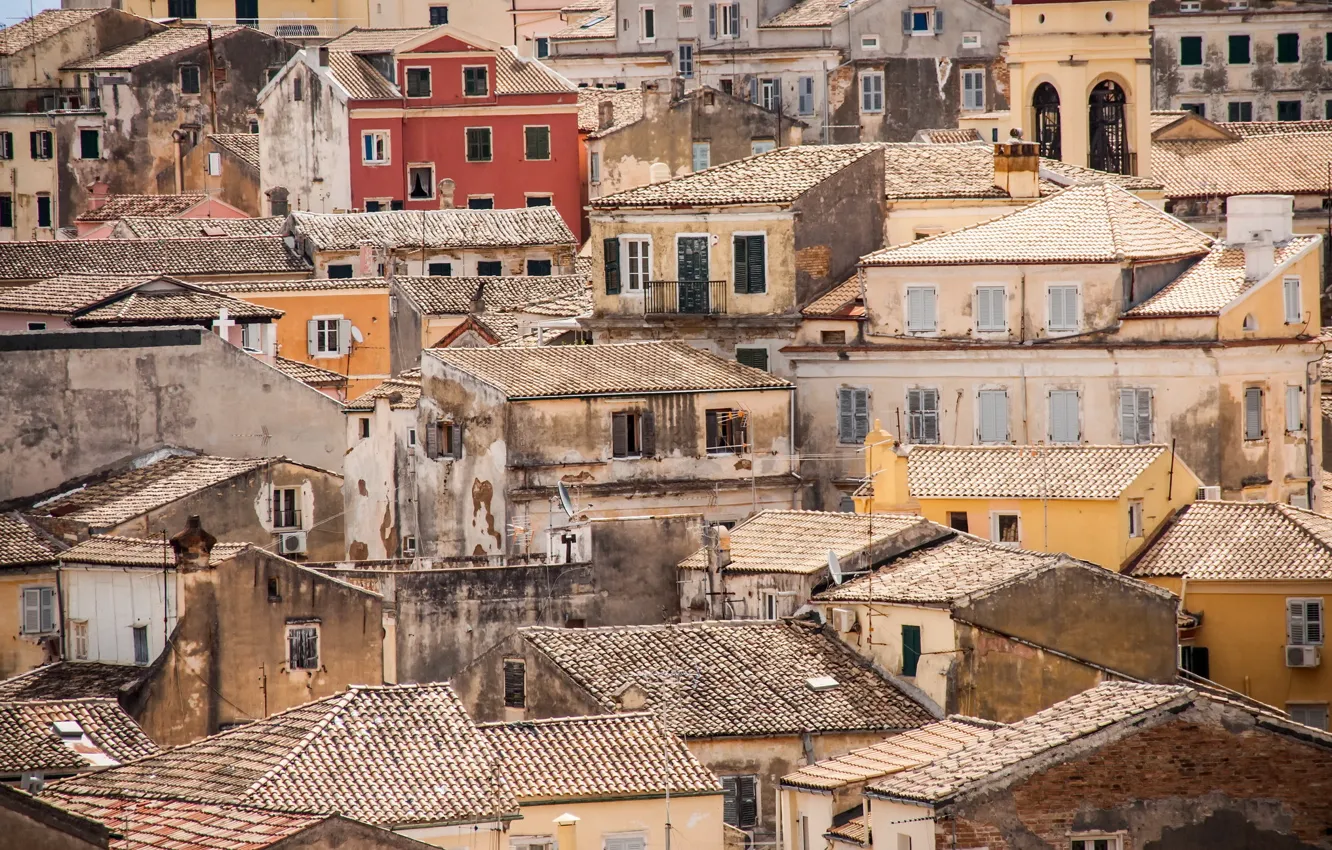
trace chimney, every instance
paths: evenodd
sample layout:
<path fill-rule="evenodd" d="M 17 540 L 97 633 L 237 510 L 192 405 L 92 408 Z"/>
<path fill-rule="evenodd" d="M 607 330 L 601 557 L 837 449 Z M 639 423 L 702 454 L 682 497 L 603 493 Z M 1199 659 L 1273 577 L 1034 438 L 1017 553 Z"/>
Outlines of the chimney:
<path fill-rule="evenodd" d="M 455 181 L 450 178 L 444 178 L 439 182 L 438 187 L 439 209 L 455 209 Z"/>
<path fill-rule="evenodd" d="M 1251 233 L 1243 246 L 1245 261 L 1245 280 L 1261 280 L 1270 274 L 1275 264 L 1275 250 L 1271 232 L 1267 230 L 1259 230 Z"/>
<path fill-rule="evenodd" d="M 557 846 L 563 850 L 577 850 L 577 843 L 576 826 L 580 819 L 571 813 L 566 812 L 552 821 L 557 825 Z"/>
<path fill-rule="evenodd" d="M 614 101 L 607 99 L 598 102 L 598 130 L 604 130 L 614 125 Z"/>
<path fill-rule="evenodd" d="M 109 198 L 109 184 L 99 180 L 89 186 L 91 194 L 89 201 L 89 210 L 95 210 L 103 206 Z"/>
<path fill-rule="evenodd" d="M 321 67 L 327 67 L 329 63 L 329 48 L 325 46 L 318 47 L 318 65 Z"/>
<path fill-rule="evenodd" d="M 210 566 L 210 553 L 216 542 L 216 538 L 201 527 L 200 516 L 192 515 L 188 518 L 186 528 L 171 538 L 170 543 L 174 553 L 177 571 L 183 573 L 207 570 Z"/>
<path fill-rule="evenodd" d="M 375 246 L 371 243 L 367 241 L 361 243 L 358 249 L 357 276 L 362 277 L 369 277 L 374 276 L 377 269 L 377 263 L 375 257 Z"/>
<path fill-rule="evenodd" d="M 1014 199 L 1035 199 L 1039 197 L 1039 147 L 1036 143 L 1023 141 L 1021 137 L 1021 131 L 1015 128 L 1011 133 L 1009 141 L 994 144 L 993 161 L 994 185 Z"/>
<path fill-rule="evenodd" d="M 677 76 L 671 78 L 671 91 L 672 101 L 678 101 L 684 99 L 685 93 L 685 81 L 683 77 Z"/>
<path fill-rule="evenodd" d="M 872 495 L 858 498 L 857 512 L 872 512 L 919 513 L 919 505 L 913 501 L 908 485 L 908 471 L 910 446 L 902 444 L 890 433 L 883 429 L 879 420 L 875 420 L 874 425 L 865 438 L 866 476 L 871 483 Z"/>

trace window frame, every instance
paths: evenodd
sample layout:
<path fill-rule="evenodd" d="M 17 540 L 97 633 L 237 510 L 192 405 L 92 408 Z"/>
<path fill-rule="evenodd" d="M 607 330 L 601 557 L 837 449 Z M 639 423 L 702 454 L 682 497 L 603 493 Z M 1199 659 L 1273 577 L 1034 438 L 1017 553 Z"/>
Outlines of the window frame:
<path fill-rule="evenodd" d="M 79 127 L 79 159 L 84 161 L 99 160 L 104 159 L 104 154 L 102 142 L 102 132 L 100 128 L 84 127 Z M 88 157 L 85 142 L 85 134 L 92 133 L 95 140 L 96 151 L 94 155 Z"/>
<path fill-rule="evenodd" d="M 863 51 L 877 51 L 881 50 L 881 41 L 879 35 L 874 33 L 862 33 L 860 37 L 860 49 Z"/>
<path fill-rule="evenodd" d="M 302 510 L 303 504 L 303 497 L 302 488 L 298 486 L 270 486 L 269 491 L 268 502 L 270 510 L 270 523 L 274 532 L 283 531 L 297 531 L 303 528 Z M 289 518 L 292 524 L 281 522 L 279 514 L 282 520 Z M 279 502 L 286 502 L 289 506 L 279 507 Z M 284 494 L 291 498 L 281 498 Z"/>
<path fill-rule="evenodd" d="M 765 294 L 769 293 L 770 270 L 769 266 L 770 258 L 769 250 L 770 246 L 766 231 L 737 231 L 731 233 L 732 254 L 730 264 L 731 290 L 738 295 Z M 744 238 L 746 246 L 746 266 L 748 270 L 748 252 L 754 238 L 762 239 L 763 253 L 762 271 L 763 277 L 761 289 L 753 289 L 747 272 L 744 292 L 739 290 L 735 272 L 736 260 L 736 238 Z"/>
<path fill-rule="evenodd" d="M 751 449 L 748 430 L 748 412 L 738 408 L 710 408 L 704 411 L 705 426 L 704 431 L 705 455 L 710 456 L 725 456 L 747 454 Z M 710 416 L 714 422 L 717 439 L 716 444 L 709 444 L 709 430 L 706 425 Z M 723 430 L 730 431 L 730 439 L 723 441 Z M 727 418 L 723 420 L 719 414 L 726 414 Z M 738 420 L 740 424 L 738 430 L 734 423 Z M 734 441 L 737 436 L 741 438 L 740 442 Z M 729 426 L 724 430 L 723 425 Z"/>
<path fill-rule="evenodd" d="M 432 4 L 428 6 L 428 14 L 429 26 L 445 26 L 449 25 L 449 6 L 446 4 Z M 437 24 L 434 20 L 436 11 L 443 11 L 443 20 Z"/>
<path fill-rule="evenodd" d="M 1152 443 L 1154 436 L 1154 390 L 1149 387 L 1119 387 L 1117 405 L 1119 423 L 1119 441 L 1121 445 L 1146 445 Z M 1125 414 L 1124 403 L 1127 393 L 1133 400 L 1133 412 L 1134 430 L 1132 442 L 1125 437 Z M 1147 434 L 1145 440 L 1139 439 L 1142 435 L 1143 413 L 1140 402 L 1144 399 L 1142 393 L 1146 393 L 1147 404 L 1146 409 Z"/>
<path fill-rule="evenodd" d="M 413 65 L 402 67 L 402 90 L 405 98 L 411 100 L 427 100 L 431 98 L 433 93 L 432 66 Z M 425 94 L 411 94 L 412 88 L 412 72 L 424 72 Z M 418 83 L 420 78 L 418 74 Z"/>
<path fill-rule="evenodd" d="M 1329 703 L 1325 702 L 1287 702 L 1287 712 L 1291 717 L 1292 721 L 1309 727 L 1327 731 L 1330 724 L 1330 716 Z M 1307 722 L 1303 719 L 1296 719 L 1296 712 L 1312 711 L 1321 714 L 1322 726 Z"/>
<path fill-rule="evenodd" d="M 1236 123 L 1251 122 L 1253 119 L 1253 101 L 1227 101 L 1227 116 L 1228 122 Z M 1247 111 L 1247 118 L 1242 114 Z"/>
<path fill-rule="evenodd" d="M 693 141 L 691 145 L 691 164 L 694 173 L 704 170 L 711 167 L 710 154 L 710 141 Z M 706 155 L 707 163 L 701 168 L 698 167 L 698 157 L 700 150 Z"/>
<path fill-rule="evenodd" d="M 840 386 L 837 391 L 836 408 L 838 417 L 837 432 L 838 443 L 842 445 L 862 445 L 871 428 L 872 393 L 869 387 L 853 386 Z M 864 398 L 863 413 L 857 411 L 857 393 L 862 393 Z M 843 413 L 843 395 L 850 399 L 848 412 Z M 849 437 L 843 427 L 847 420 L 843 417 L 849 417 L 850 427 Z M 863 419 L 864 433 L 860 434 Z"/>
<path fill-rule="evenodd" d="M 599 150 L 589 150 L 588 154 L 589 158 L 588 162 L 589 174 L 589 183 L 595 184 L 600 182 L 601 178 L 601 155 Z"/>
<path fill-rule="evenodd" d="M 464 98 L 480 99 L 492 97 L 492 89 L 489 71 L 489 65 L 485 64 L 461 66 L 462 82 L 462 93 Z M 469 91 L 469 71 L 473 72 L 480 71 L 480 79 L 483 84 L 483 90 L 478 94 Z"/>
<path fill-rule="evenodd" d="M 321 623 L 317 622 L 300 622 L 296 623 L 287 623 L 284 632 L 286 647 L 286 661 L 288 671 L 308 671 L 312 672 L 320 670 L 322 666 Z M 313 665 L 305 664 L 296 664 L 297 660 L 293 655 L 292 637 L 295 632 L 303 632 L 308 630 L 312 633 L 314 649 Z"/>
<path fill-rule="evenodd" d="M 737 3 L 729 2 L 720 2 L 715 4 L 717 11 L 716 39 L 735 39 L 740 37 L 741 31 L 741 20 Z"/>
<path fill-rule="evenodd" d="M 631 410 L 613 411 L 611 415 L 611 445 L 610 458 L 620 460 L 642 459 L 643 455 L 643 411 L 636 409 Z M 625 421 L 625 432 L 624 451 L 616 453 L 615 440 L 616 422 Z"/>
<path fill-rule="evenodd" d="M 859 74 L 860 94 L 860 113 L 865 114 L 882 114 L 885 110 L 884 87 L 884 73 L 880 71 L 864 71 Z M 873 88 L 866 85 L 866 81 L 872 79 L 877 82 Z"/>
<path fill-rule="evenodd" d="M 1205 63 L 1205 38 L 1201 35 L 1189 34 L 1179 36 L 1179 65 L 1182 67 L 1202 67 Z M 1186 62 L 1184 43 L 1186 39 L 1196 39 L 1197 43 L 1197 62 Z"/>
<path fill-rule="evenodd" d="M 30 134 L 30 149 L 34 143 L 37 149 L 37 154 L 34 158 L 35 161 L 49 161 L 55 158 L 55 145 L 53 132 L 49 130 L 32 130 Z"/>
<path fill-rule="evenodd" d="M 1227 40 L 1226 65 L 1244 67 L 1252 64 L 1252 37 L 1248 34 L 1227 33 Z M 1236 47 L 1239 43 L 1238 38 L 1243 40 L 1245 58 L 1244 61 L 1235 61 Z"/>
<path fill-rule="evenodd" d="M 391 164 L 391 133 L 386 130 L 363 130 L 361 134 L 362 142 L 362 164 L 369 166 L 381 166 Z M 370 159 L 366 157 L 367 149 L 367 141 L 373 139 L 382 142 L 382 158 Z"/>
<path fill-rule="evenodd" d="M 911 25 L 909 33 L 912 37 L 934 35 L 936 30 L 934 24 L 936 11 L 935 7 L 911 7 L 906 11 L 910 16 Z M 925 28 L 916 28 L 917 15 L 924 15 Z"/>
<path fill-rule="evenodd" d="M 694 21 L 694 4 L 690 2 L 677 3 L 677 21 Z"/>
<path fill-rule="evenodd" d="M 1105 850 L 1123 850 L 1123 833 L 1112 833 L 1090 832 L 1088 833 L 1070 833 L 1069 844 L 1070 850 L 1094 850 L 1094 841 L 1107 841 Z"/>
<path fill-rule="evenodd" d="M 19 635 L 48 635 L 57 633 L 59 621 L 57 608 L 58 602 L 55 584 L 41 584 L 22 585 L 18 594 L 19 610 Z M 28 596 L 31 592 L 36 594 L 37 630 L 29 630 L 27 626 Z"/>
<path fill-rule="evenodd" d="M 1301 98 L 1296 100 L 1280 100 L 1276 101 L 1276 120 L 1280 122 L 1303 121 L 1303 102 Z M 1282 107 L 1293 108 L 1295 113 L 1294 117 L 1281 117 Z"/>
<path fill-rule="evenodd" d="M 407 163 L 407 201 L 431 201 L 437 196 L 434 177 L 436 172 L 434 162 Z M 423 169 L 429 171 L 429 179 L 426 184 L 430 194 L 425 196 L 416 196 L 412 190 L 412 175 L 414 171 L 418 171 Z"/>
<path fill-rule="evenodd" d="M 182 94 L 189 95 L 201 95 L 202 91 L 202 69 L 198 64 L 190 63 L 184 63 L 177 66 L 177 70 L 176 79 Z M 187 69 L 192 69 L 195 76 L 193 91 L 187 89 L 185 75 Z M 299 94 L 295 94 L 294 100 L 303 100 Z"/>
<path fill-rule="evenodd" d="M 989 520 L 991 541 L 994 545 L 1009 548 L 1021 548 L 1022 532 L 1022 519 L 1020 510 L 993 510 L 989 511 Z M 1016 529 L 1017 539 L 1013 541 L 1001 541 L 1001 519 L 1011 517 L 1016 519 Z"/>
<path fill-rule="evenodd" d="M 494 161 L 493 126 L 470 126 L 464 128 L 464 149 L 465 161 L 469 163 L 486 163 Z M 486 135 L 486 148 L 487 156 L 483 158 L 472 158 L 472 148 L 470 134 L 474 131 L 484 131 Z"/>
<path fill-rule="evenodd" d="M 781 98 L 781 79 L 776 77 L 764 77 L 758 79 L 758 105 L 769 111 L 775 111 L 780 108 Z"/>
<path fill-rule="evenodd" d="M 524 161 L 549 161 L 553 159 L 552 144 L 552 135 L 550 125 L 524 125 L 523 129 L 524 147 Z M 545 157 L 531 157 L 531 131 L 542 131 L 543 129 L 545 134 Z"/>
<path fill-rule="evenodd" d="M 654 44 L 657 38 L 655 22 L 655 4 L 640 4 L 638 8 L 638 14 L 639 33 L 638 44 Z"/>
<path fill-rule="evenodd" d="M 1002 445 L 1011 443 L 1011 431 L 1007 387 L 983 386 L 976 390 L 976 425 L 977 443 L 983 445 Z M 985 399 L 991 397 L 998 397 L 1003 399 L 1003 417 L 1002 421 L 1003 431 L 1003 436 L 997 439 L 991 438 L 987 439 L 984 429 L 985 421 Z"/>
<path fill-rule="evenodd" d="M 908 443 L 918 445 L 938 445 L 941 441 L 941 416 L 940 405 L 941 393 L 937 387 L 908 386 L 905 393 L 906 430 Z M 928 420 L 933 420 L 933 439 L 927 439 L 922 432 Z M 921 401 L 919 410 L 912 411 L 912 394 L 917 394 Z M 927 409 L 926 398 L 932 398 L 933 404 L 932 409 Z"/>
<path fill-rule="evenodd" d="M 1081 310 L 1082 304 L 1081 285 L 1076 283 L 1053 283 L 1046 286 L 1046 330 L 1049 336 L 1075 334 L 1081 332 L 1083 325 Z M 1057 290 L 1073 290 L 1074 304 L 1073 310 L 1075 319 L 1074 325 L 1055 325 L 1053 312 L 1054 304 L 1053 293 Z"/>
<path fill-rule="evenodd" d="M 467 209 L 480 210 L 491 210 L 495 209 L 494 198 L 494 194 L 472 194 L 467 196 Z"/>
<path fill-rule="evenodd" d="M 1056 387 L 1047 390 L 1047 433 L 1049 441 L 1052 445 L 1077 445 L 1082 443 L 1081 408 L 1081 393 L 1077 388 Z M 1071 425 L 1074 431 L 1072 439 L 1060 439 L 1061 435 L 1055 434 L 1055 413 L 1056 397 L 1065 405 L 1070 394 L 1073 399 L 1074 415 Z"/>
<path fill-rule="evenodd" d="M 1325 598 L 1320 596 L 1311 596 L 1307 597 L 1286 597 L 1286 646 L 1324 646 L 1327 635 Z M 1310 639 L 1309 618 L 1308 614 L 1311 605 L 1316 605 L 1318 612 L 1317 623 L 1318 623 L 1316 639 Z M 1299 623 L 1300 633 L 1296 634 L 1296 620 L 1291 616 L 1293 604 L 1300 604 L 1303 609 Z"/>
<path fill-rule="evenodd" d="M 965 111 L 976 112 L 981 112 L 985 110 L 986 104 L 985 92 L 986 76 L 984 68 L 962 68 L 960 75 L 960 80 L 962 88 L 962 104 L 961 108 Z M 977 94 L 979 101 L 968 104 L 967 99 L 968 92 L 967 79 L 979 77 L 978 85 L 974 85 L 970 91 Z"/>
<path fill-rule="evenodd" d="M 1007 316 L 1007 287 L 1003 284 L 978 284 L 974 287 L 973 296 L 973 311 L 975 322 L 975 329 L 977 334 L 1008 333 Z M 998 293 L 999 304 L 1001 308 L 998 312 L 1000 323 L 996 325 L 994 321 L 994 305 L 990 304 L 991 323 L 987 326 L 981 324 L 982 310 L 981 312 L 982 292 L 988 293 L 990 297 L 994 297 L 994 293 Z"/>
<path fill-rule="evenodd" d="M 1245 385 L 1243 396 L 1243 418 L 1242 425 L 1244 442 L 1257 442 L 1262 441 L 1266 438 L 1265 407 L 1265 387 L 1258 385 Z M 1257 398 L 1257 408 L 1256 415 L 1257 429 L 1256 433 L 1249 428 L 1250 420 L 1250 398 Z"/>
<path fill-rule="evenodd" d="M 1274 58 L 1275 64 L 1296 64 L 1300 63 L 1301 47 L 1300 32 L 1280 32 L 1275 34 L 1274 39 Z M 1294 37 L 1294 58 L 1290 58 L 1282 59 L 1282 51 L 1283 37 L 1287 38 Z M 1285 43 L 1289 44 L 1288 39 Z"/>
<path fill-rule="evenodd" d="M 939 333 L 938 287 L 933 284 L 909 284 L 904 287 L 903 294 L 903 323 L 906 334 L 914 336 L 927 336 Z M 928 327 L 924 326 L 913 326 L 912 319 L 912 297 L 914 293 L 928 293 L 929 297 L 930 314 Z"/>
<path fill-rule="evenodd" d="M 341 357 L 345 352 L 345 340 L 342 340 L 341 323 L 346 318 L 341 315 L 315 315 L 309 320 L 315 323 L 315 358 Z M 333 334 L 336 345 L 334 349 L 328 349 L 326 345 L 330 330 Z"/>
<path fill-rule="evenodd" d="M 646 290 L 648 281 L 652 280 L 654 265 L 653 241 L 650 234 L 631 233 L 619 235 L 622 294 L 642 295 Z M 635 285 L 635 271 L 632 265 L 630 242 L 641 246 L 646 245 L 646 269 L 642 268 L 642 259 L 640 255 L 638 273 L 641 278 L 639 286 Z"/>
<path fill-rule="evenodd" d="M 694 79 L 694 44 L 691 42 L 680 42 L 677 47 L 677 65 L 680 75 L 684 79 Z"/>
<path fill-rule="evenodd" d="M 1145 537 L 1144 523 L 1144 499 L 1130 499 L 1128 503 L 1128 536 L 1131 540 Z"/>

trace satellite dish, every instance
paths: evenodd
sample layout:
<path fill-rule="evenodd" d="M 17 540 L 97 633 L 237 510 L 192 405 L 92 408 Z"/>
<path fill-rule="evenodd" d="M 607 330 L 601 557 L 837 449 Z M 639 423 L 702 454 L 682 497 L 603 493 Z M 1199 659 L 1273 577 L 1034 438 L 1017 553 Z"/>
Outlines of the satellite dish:
<path fill-rule="evenodd" d="M 364 339 L 362 332 L 358 328 L 353 325 L 351 328 L 351 335 L 353 340 L 358 344 L 363 343 Z"/>
<path fill-rule="evenodd" d="M 570 494 L 564 482 L 557 482 L 557 488 L 560 501 L 563 510 L 570 519 L 574 517 L 575 512 Z"/>
<path fill-rule="evenodd" d="M 835 584 L 839 585 L 843 582 L 844 578 L 841 568 L 839 558 L 834 550 L 828 549 L 828 567 L 830 574 L 833 579 Z"/>

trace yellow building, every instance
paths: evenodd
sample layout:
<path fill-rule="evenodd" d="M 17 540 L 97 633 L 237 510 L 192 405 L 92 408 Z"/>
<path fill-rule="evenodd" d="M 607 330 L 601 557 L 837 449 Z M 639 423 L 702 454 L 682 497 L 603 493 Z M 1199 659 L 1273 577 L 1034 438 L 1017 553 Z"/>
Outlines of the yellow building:
<path fill-rule="evenodd" d="M 1326 640 L 1326 598 L 1332 594 L 1332 518 L 1286 505 L 1263 502 L 1206 502 L 1188 505 L 1125 572 L 1178 594 L 1183 615 L 1180 636 L 1183 668 L 1290 713 L 1295 721 L 1328 730 L 1329 704 L 1332 700 L 1332 661 L 1321 657 Z"/>
<path fill-rule="evenodd" d="M 1020 549 L 1064 554 L 1117 570 L 1137 553 L 1165 520 L 1195 499 L 1202 482 L 1168 446 L 1156 444 L 1115 446 L 1068 445 L 979 446 L 904 445 L 876 424 L 865 440 L 867 485 L 856 498 L 858 512 L 916 513 L 939 524 Z"/>
<path fill-rule="evenodd" d="M 298 40 L 307 39 L 325 40 L 338 36 L 354 26 L 373 26 L 372 10 L 378 0 L 179 0 L 123 0 L 122 10 L 149 19 L 179 18 L 190 21 L 218 25 L 247 25 L 279 37 Z"/>
<path fill-rule="evenodd" d="M 47 536 L 17 514 L 0 514 L 0 678 L 6 678 L 60 658 L 60 604 L 56 588 L 56 551 L 59 547 Z"/>

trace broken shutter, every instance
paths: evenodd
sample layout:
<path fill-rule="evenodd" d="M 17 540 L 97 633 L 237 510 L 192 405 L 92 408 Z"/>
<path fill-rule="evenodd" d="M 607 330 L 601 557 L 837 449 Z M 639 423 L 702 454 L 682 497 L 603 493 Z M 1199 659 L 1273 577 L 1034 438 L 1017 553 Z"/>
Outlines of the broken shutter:
<path fill-rule="evenodd" d="M 709 4 L 709 37 L 714 40 L 718 38 L 718 7 L 716 2 Z"/>
<path fill-rule="evenodd" d="M 289 666 L 293 669 L 316 669 L 318 665 L 317 631 L 314 627 L 291 628 L 288 633 L 289 643 Z"/>
<path fill-rule="evenodd" d="M 730 7 L 731 9 L 731 24 L 730 37 L 737 40 L 740 36 L 740 6 L 739 2 L 733 2 Z"/>
<path fill-rule="evenodd" d="M 607 295 L 619 294 L 621 290 L 619 255 L 619 238 L 605 238 L 603 242 L 603 262 L 605 282 L 605 291 Z"/>
<path fill-rule="evenodd" d="M 838 399 L 838 409 L 839 423 L 838 430 L 840 443 L 855 443 L 854 434 L 855 426 L 853 406 L 853 388 L 839 388 Z"/>
<path fill-rule="evenodd" d="M 901 12 L 902 22 L 902 31 L 904 35 L 910 35 L 912 31 L 912 12 L 909 10 L 905 10 Z"/>
<path fill-rule="evenodd" d="M 640 456 L 645 457 L 655 456 L 655 423 L 653 413 L 650 411 L 646 411 L 641 414 Z"/>
<path fill-rule="evenodd" d="M 908 394 L 908 423 L 911 441 L 918 443 L 936 443 L 938 438 L 937 401 L 937 391 L 933 389 L 909 389 Z"/>
<path fill-rule="evenodd" d="M 905 677 L 915 677 L 918 670 L 918 664 L 921 654 L 921 629 L 919 625 L 902 625 L 902 663 L 901 674 Z"/>
<path fill-rule="evenodd" d="M 317 354 L 317 324 L 316 320 L 309 320 L 307 323 L 307 354 L 312 357 Z"/>
<path fill-rule="evenodd" d="M 1261 439 L 1263 434 L 1262 411 L 1262 390 L 1258 387 L 1250 387 L 1245 389 L 1245 410 L 1244 439 L 1249 440 Z"/>
<path fill-rule="evenodd" d="M 350 350 L 352 341 L 351 330 L 352 324 L 350 320 L 343 319 L 338 321 L 338 353 L 345 354 Z"/>
<path fill-rule="evenodd" d="M 628 432 L 629 418 L 627 414 L 615 413 L 612 417 L 612 456 L 617 457 L 625 457 L 628 453 Z"/>
<path fill-rule="evenodd" d="M 853 391 L 854 409 L 854 436 L 855 442 L 860 443 L 864 441 L 868 433 L 869 427 L 868 394 L 868 389 L 857 389 Z"/>
<path fill-rule="evenodd" d="M 506 659 L 503 663 L 504 685 L 504 703 L 506 707 L 515 708 L 525 708 L 525 661 L 518 659 Z"/>
<path fill-rule="evenodd" d="M 454 422 L 449 430 L 450 432 L 450 439 L 449 456 L 455 459 L 461 458 L 462 454 L 462 441 L 463 427 L 461 422 Z"/>

